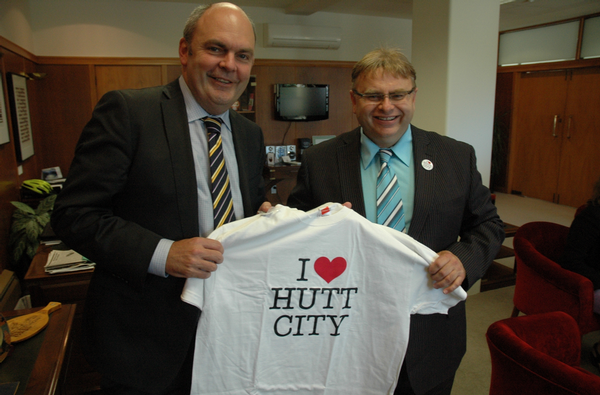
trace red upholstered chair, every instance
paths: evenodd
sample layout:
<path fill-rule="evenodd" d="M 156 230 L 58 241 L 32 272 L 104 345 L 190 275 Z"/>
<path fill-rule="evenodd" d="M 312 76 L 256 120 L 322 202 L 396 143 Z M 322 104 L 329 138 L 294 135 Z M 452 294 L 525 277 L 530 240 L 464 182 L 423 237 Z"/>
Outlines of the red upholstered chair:
<path fill-rule="evenodd" d="M 592 373 L 580 368 L 581 340 L 577 324 L 571 316 L 562 312 L 552 312 L 540 314 L 510 318 L 493 323 L 488 329 L 486 336 L 491 356 L 492 367 L 490 395 L 539 394 L 549 395 L 560 394 L 600 395 L 600 378 Z"/>
<path fill-rule="evenodd" d="M 562 311 L 573 317 L 579 327 L 581 335 L 600 329 L 600 317 L 593 313 L 593 286 L 590 280 L 576 273 L 562 268 L 557 262 L 563 251 L 568 233 L 569 228 L 558 224 L 547 222 L 530 222 L 520 227 L 515 234 L 513 242 L 516 268 L 516 281 L 513 301 L 514 307 L 512 316 L 517 317 L 520 311 L 528 315 L 556 311 Z"/>

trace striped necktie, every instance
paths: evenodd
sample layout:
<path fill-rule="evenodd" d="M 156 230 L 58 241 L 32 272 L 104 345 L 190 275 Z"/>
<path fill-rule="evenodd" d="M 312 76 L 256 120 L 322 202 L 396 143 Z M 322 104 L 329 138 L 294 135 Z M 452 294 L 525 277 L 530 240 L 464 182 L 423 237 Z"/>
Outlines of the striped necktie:
<path fill-rule="evenodd" d="M 405 231 L 405 220 L 402 200 L 397 178 L 389 166 L 389 161 L 393 153 L 391 149 L 380 149 L 379 154 L 381 166 L 377 179 L 377 223 L 394 228 L 400 231 Z"/>
<path fill-rule="evenodd" d="M 206 117 L 203 120 L 207 129 L 210 167 L 211 173 L 211 191 L 213 203 L 213 207 L 214 227 L 215 229 L 224 224 L 233 221 L 235 217 L 229 179 L 222 148 L 221 129 L 222 119 Z"/>

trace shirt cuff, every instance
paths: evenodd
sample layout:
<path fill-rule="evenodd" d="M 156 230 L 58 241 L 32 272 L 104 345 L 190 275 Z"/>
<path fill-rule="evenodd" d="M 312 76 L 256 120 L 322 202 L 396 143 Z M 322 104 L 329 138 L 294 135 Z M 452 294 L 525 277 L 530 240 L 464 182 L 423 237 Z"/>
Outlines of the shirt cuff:
<path fill-rule="evenodd" d="M 152 256 L 148 270 L 148 273 L 156 275 L 162 277 L 169 277 L 165 270 L 166 268 L 166 262 L 169 251 L 174 241 L 166 239 L 161 239 L 158 244 Z"/>

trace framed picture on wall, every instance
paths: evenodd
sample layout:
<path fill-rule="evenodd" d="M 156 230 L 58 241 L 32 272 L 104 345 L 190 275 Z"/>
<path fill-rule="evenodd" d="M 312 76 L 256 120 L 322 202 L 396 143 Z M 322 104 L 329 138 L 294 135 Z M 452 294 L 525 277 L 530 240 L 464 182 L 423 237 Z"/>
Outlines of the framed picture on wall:
<path fill-rule="evenodd" d="M 28 98 L 27 89 L 27 78 L 21 75 L 12 73 L 7 73 L 7 80 L 9 87 L 9 96 L 11 111 L 11 116 L 13 127 L 13 133 L 15 140 L 15 146 L 18 160 L 23 161 L 34 154 L 34 149 Z"/>
<path fill-rule="evenodd" d="M 8 122 L 8 116 L 6 110 L 5 98 L 4 94 L 3 81 L 1 73 L 0 76 L 0 145 L 10 142 L 10 136 Z"/>

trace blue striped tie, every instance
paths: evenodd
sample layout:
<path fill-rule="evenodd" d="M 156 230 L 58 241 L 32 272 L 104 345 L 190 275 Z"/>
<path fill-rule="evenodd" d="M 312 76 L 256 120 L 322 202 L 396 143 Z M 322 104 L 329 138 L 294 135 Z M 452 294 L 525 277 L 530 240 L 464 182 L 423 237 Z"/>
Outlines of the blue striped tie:
<path fill-rule="evenodd" d="M 381 165 L 377 180 L 377 223 L 394 228 L 400 231 L 404 231 L 405 227 L 405 220 L 402 200 L 397 178 L 389 166 L 389 161 L 393 153 L 391 149 L 380 149 L 379 154 Z"/>
<path fill-rule="evenodd" d="M 208 134 L 208 142 L 211 177 L 211 191 L 213 203 L 213 207 L 214 227 L 215 229 L 224 224 L 233 221 L 235 217 L 229 179 L 222 148 L 221 129 L 222 119 L 206 117 L 203 118 Z"/>

